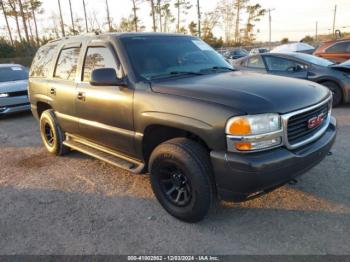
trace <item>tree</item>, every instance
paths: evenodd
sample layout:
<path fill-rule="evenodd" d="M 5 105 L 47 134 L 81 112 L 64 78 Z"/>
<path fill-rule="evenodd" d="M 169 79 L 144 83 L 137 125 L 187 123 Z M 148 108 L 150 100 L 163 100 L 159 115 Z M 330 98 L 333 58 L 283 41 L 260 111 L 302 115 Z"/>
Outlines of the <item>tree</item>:
<path fill-rule="evenodd" d="M 189 25 L 188 26 L 188 27 L 190 34 L 195 36 L 198 35 L 198 29 L 197 24 L 193 21 L 191 21 Z"/>
<path fill-rule="evenodd" d="M 226 43 L 230 43 L 232 39 L 233 23 L 235 16 L 235 11 L 234 4 L 233 0 L 221 0 L 218 4 L 215 10 L 216 11 L 211 12 L 213 16 L 214 15 L 217 22 L 220 20 L 224 28 L 225 41 Z M 204 31 L 204 27 L 203 25 L 203 29 Z"/>
<path fill-rule="evenodd" d="M 25 32 L 26 41 L 29 42 L 29 38 L 28 29 L 25 16 L 24 12 L 23 3 L 22 5 L 22 0 L 18 0 L 20 12 L 20 14 L 22 18 L 23 23 L 23 27 Z"/>
<path fill-rule="evenodd" d="M 288 44 L 289 43 L 289 39 L 286 37 L 281 40 L 281 44 Z"/>
<path fill-rule="evenodd" d="M 154 0 L 148 0 L 151 6 L 151 11 L 150 15 L 152 16 L 152 26 L 153 32 L 156 32 L 157 31 L 156 20 L 156 8 Z"/>
<path fill-rule="evenodd" d="M 186 0 L 176 0 L 176 3 L 174 5 L 177 10 L 177 32 L 180 32 L 180 27 L 181 19 L 180 21 L 181 14 L 185 14 L 186 15 L 188 10 L 192 8 L 192 5 L 190 1 Z"/>
<path fill-rule="evenodd" d="M 175 22 L 175 19 L 172 13 L 171 14 L 170 3 L 164 3 L 161 7 L 160 13 L 160 17 L 162 17 L 163 22 L 162 29 L 163 27 L 163 32 L 169 32 L 171 24 Z"/>
<path fill-rule="evenodd" d="M 236 14 L 235 32 L 235 44 L 240 43 L 240 23 L 241 13 L 242 11 L 246 6 L 249 1 L 250 0 L 235 0 L 234 6 Z"/>
<path fill-rule="evenodd" d="M 299 42 L 309 43 L 313 43 L 314 42 L 314 38 L 310 36 L 306 36 Z"/>
<path fill-rule="evenodd" d="M 2 0 L 0 0 L 0 3 L 3 13 L 6 23 L 7 28 L 9 35 L 10 40 L 11 42 L 12 47 L 14 44 L 11 31 L 8 21 L 6 11 Z"/>
<path fill-rule="evenodd" d="M 7 9 L 5 5 L 5 11 L 6 9 L 7 16 L 12 17 L 14 18 L 16 23 L 17 31 L 19 37 L 19 41 L 22 41 L 22 37 L 20 28 L 19 24 L 19 20 L 20 14 L 17 8 L 17 0 L 8 0 L 4 3 L 6 3 L 8 8 Z"/>
<path fill-rule="evenodd" d="M 140 20 L 138 16 L 137 17 L 137 12 L 139 9 L 138 5 L 142 3 L 144 1 L 142 0 L 132 0 L 133 8 L 132 7 L 133 15 L 133 21 L 134 25 L 134 29 L 137 33 L 139 30 L 139 24 Z"/>
<path fill-rule="evenodd" d="M 267 10 L 262 8 L 260 4 L 256 4 L 254 5 L 250 5 L 246 7 L 246 12 L 247 10 L 248 17 L 245 30 L 244 31 L 244 36 L 243 43 L 246 44 L 251 44 L 255 39 L 254 31 L 255 23 L 261 20 L 261 17 L 265 15 L 267 11 L 265 11 Z"/>

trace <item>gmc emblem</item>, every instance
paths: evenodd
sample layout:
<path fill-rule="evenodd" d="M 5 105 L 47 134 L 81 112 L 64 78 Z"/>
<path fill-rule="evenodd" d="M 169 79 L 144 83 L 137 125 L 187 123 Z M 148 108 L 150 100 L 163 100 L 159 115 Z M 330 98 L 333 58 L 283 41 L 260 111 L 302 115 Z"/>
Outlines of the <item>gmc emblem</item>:
<path fill-rule="evenodd" d="M 315 128 L 319 126 L 323 123 L 324 119 L 324 115 L 326 114 L 322 113 L 321 114 L 308 120 L 308 128 L 311 129 Z"/>

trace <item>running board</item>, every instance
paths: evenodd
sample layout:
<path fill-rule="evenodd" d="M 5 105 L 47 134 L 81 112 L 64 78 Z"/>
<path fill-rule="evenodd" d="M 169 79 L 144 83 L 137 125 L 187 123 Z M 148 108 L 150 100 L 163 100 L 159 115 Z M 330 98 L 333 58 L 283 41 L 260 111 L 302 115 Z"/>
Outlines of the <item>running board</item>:
<path fill-rule="evenodd" d="M 66 146 L 72 149 L 93 157 L 100 160 L 115 166 L 129 171 L 136 174 L 142 173 L 145 166 L 144 163 L 128 157 L 108 148 L 102 146 L 73 135 L 66 133 L 66 140 L 62 142 Z"/>

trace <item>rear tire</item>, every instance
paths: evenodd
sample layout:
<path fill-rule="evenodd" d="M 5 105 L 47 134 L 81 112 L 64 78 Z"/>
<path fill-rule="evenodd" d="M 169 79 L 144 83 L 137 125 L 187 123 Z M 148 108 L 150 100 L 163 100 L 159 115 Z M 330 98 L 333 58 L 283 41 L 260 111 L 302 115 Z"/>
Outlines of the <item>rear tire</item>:
<path fill-rule="evenodd" d="M 214 201 L 214 185 L 212 177 L 212 169 L 209 155 L 206 149 L 199 144 L 191 140 L 184 138 L 177 138 L 165 142 L 156 147 L 151 155 L 149 164 L 151 176 L 151 183 L 154 194 L 160 203 L 167 212 L 173 216 L 185 222 L 194 223 L 203 219 L 207 214 Z"/>
<path fill-rule="evenodd" d="M 41 114 L 40 121 L 40 132 L 42 140 L 44 144 L 44 145 L 49 152 L 56 155 L 61 156 L 68 153 L 71 150 L 63 144 L 64 139 L 65 141 L 65 136 L 57 122 L 53 110 L 50 109 L 45 111 Z"/>
<path fill-rule="evenodd" d="M 327 81 L 322 83 L 322 85 L 326 86 L 333 94 L 333 107 L 335 107 L 341 104 L 342 100 L 342 92 L 340 87 L 335 83 L 331 81 Z"/>

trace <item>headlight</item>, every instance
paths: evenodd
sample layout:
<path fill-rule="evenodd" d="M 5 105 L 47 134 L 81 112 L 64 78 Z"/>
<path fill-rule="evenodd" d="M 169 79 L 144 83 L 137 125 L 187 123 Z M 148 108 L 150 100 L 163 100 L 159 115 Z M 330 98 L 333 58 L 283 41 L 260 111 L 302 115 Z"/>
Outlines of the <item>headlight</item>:
<path fill-rule="evenodd" d="M 259 115 L 251 115 L 235 117 L 231 118 L 228 122 L 226 126 L 227 142 L 229 151 L 254 151 L 261 150 L 277 146 L 282 143 L 282 136 L 281 119 L 280 115 L 276 114 L 263 114 Z"/>
<path fill-rule="evenodd" d="M 4 98 L 10 96 L 6 93 L 0 93 L 0 98 Z"/>

